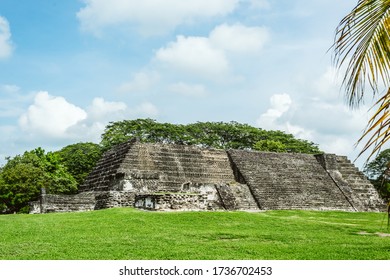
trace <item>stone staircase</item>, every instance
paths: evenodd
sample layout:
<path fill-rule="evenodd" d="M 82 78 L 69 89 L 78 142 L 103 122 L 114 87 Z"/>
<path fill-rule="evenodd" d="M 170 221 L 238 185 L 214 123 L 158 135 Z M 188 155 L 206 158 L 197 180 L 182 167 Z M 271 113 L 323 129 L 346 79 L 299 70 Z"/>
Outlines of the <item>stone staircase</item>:
<path fill-rule="evenodd" d="M 338 168 L 343 180 L 345 180 L 352 191 L 351 200 L 355 207 L 360 211 L 383 211 L 385 207 L 384 203 L 373 186 L 365 176 L 358 168 L 353 165 L 353 163 L 344 156 L 336 156 L 336 160 Z"/>
<path fill-rule="evenodd" d="M 235 181 L 226 152 L 222 150 L 205 150 L 193 146 L 177 145 L 168 145 L 144 143 L 136 143 L 129 151 L 120 168 L 121 172 L 127 172 L 131 171 L 130 177 L 132 182 L 136 185 L 139 183 L 144 185 L 148 180 L 152 180 L 156 184 L 159 192 L 179 192 L 189 186 L 193 187 L 199 185 L 227 184 Z"/>
<path fill-rule="evenodd" d="M 123 177 L 123 172 L 120 171 L 120 167 L 122 162 L 125 158 L 129 149 L 133 146 L 136 141 L 135 140 L 131 140 L 116 146 L 112 149 L 106 152 L 103 156 L 99 161 L 94 169 L 87 177 L 83 184 L 79 188 L 79 192 L 92 191 L 106 191 L 111 190 L 111 186 L 113 181 L 118 180 Z"/>
<path fill-rule="evenodd" d="M 293 209 L 340 210 L 353 211 L 354 209 L 346 199 L 344 195 L 313 155 L 300 154 L 270 153 L 248 151 L 230 150 L 229 154 L 234 164 L 235 172 L 236 176 L 240 177 L 247 183 L 251 190 L 261 209 Z"/>
<path fill-rule="evenodd" d="M 373 185 L 372 185 L 361 171 L 353 165 L 353 163 L 344 156 L 340 156 L 333 154 L 322 154 L 315 157 L 327 172 L 343 193 L 347 199 L 356 211 L 384 211 L 386 207 L 383 200 L 379 196 Z"/>
<path fill-rule="evenodd" d="M 227 210 L 243 210 L 247 211 L 254 210 L 252 211 L 260 210 L 248 186 L 244 184 L 237 184 L 231 185 L 224 185 L 216 187 L 224 208 Z"/>

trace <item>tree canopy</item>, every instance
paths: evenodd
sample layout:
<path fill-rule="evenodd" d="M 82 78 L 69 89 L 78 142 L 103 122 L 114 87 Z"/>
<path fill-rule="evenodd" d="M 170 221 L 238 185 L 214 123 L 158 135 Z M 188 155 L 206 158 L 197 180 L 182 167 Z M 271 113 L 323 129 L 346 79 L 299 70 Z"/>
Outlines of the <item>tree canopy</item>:
<path fill-rule="evenodd" d="M 390 149 L 386 149 L 379 153 L 379 155 L 365 166 L 364 172 L 378 191 L 382 198 L 388 201 L 390 200 Z"/>
<path fill-rule="evenodd" d="M 58 156 L 60 162 L 73 177 L 76 181 L 78 186 L 82 184 L 84 180 L 87 176 L 92 170 L 102 155 L 102 149 L 100 145 L 93 143 L 88 142 L 86 143 L 78 143 L 69 145 L 54 153 Z"/>
<path fill-rule="evenodd" d="M 37 200 L 40 194 L 41 188 L 45 188 L 48 193 L 61 194 L 69 194 L 77 192 L 77 185 L 76 181 L 66 170 L 59 160 L 58 156 L 52 152 L 46 153 L 42 148 L 38 148 L 31 151 L 27 151 L 22 155 L 18 155 L 12 158 L 8 158 L 7 162 L 1 170 L 0 177 L 0 210 L 8 212 L 26 212 L 29 201 Z"/>
<path fill-rule="evenodd" d="M 296 139 L 293 135 L 278 131 L 269 131 L 236 122 L 200 122 L 184 125 L 180 124 L 160 123 L 151 119 L 137 119 L 135 120 L 127 120 L 115 122 L 111 122 L 106 128 L 102 136 L 101 146 L 106 150 L 133 137 L 137 138 L 142 142 L 165 143 L 170 143 L 192 145 L 196 145 L 207 148 L 230 149 L 252 149 L 266 151 L 308 153 L 321 153 L 317 145 L 306 140 Z"/>

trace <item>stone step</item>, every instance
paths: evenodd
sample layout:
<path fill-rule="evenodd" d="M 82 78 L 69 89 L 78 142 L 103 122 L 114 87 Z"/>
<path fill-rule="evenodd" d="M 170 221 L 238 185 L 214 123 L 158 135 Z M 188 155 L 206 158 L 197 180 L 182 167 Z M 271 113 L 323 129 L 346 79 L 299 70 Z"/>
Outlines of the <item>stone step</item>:
<path fill-rule="evenodd" d="M 336 156 L 337 163 L 339 171 L 343 179 L 348 183 L 348 187 L 352 190 L 348 194 L 351 200 L 355 207 L 361 211 L 366 211 L 370 209 L 372 210 L 376 209 L 376 211 L 382 207 L 383 203 L 380 198 L 378 194 L 372 185 L 363 173 L 359 169 L 354 166 L 352 162 L 345 157 L 340 156 Z"/>
<path fill-rule="evenodd" d="M 230 166 L 229 162 L 227 159 L 223 160 L 215 160 L 193 159 L 185 159 L 187 160 L 179 159 L 173 160 L 168 160 L 153 158 L 153 160 L 148 160 L 132 159 L 128 158 L 123 161 L 122 164 L 126 164 L 130 166 L 142 166 L 144 165 L 152 167 L 158 166 L 177 165 L 179 164 L 185 166 L 205 166 L 214 165 L 223 167 L 227 167 Z M 112 163 L 114 164 L 106 164 L 109 166 L 115 164 L 117 164 L 117 162 Z"/>
<path fill-rule="evenodd" d="M 245 180 L 252 189 L 253 194 L 258 201 L 261 207 L 265 209 L 307 209 L 321 208 L 328 209 L 352 209 L 340 191 L 314 156 L 307 155 L 293 154 L 259 153 L 240 151 L 233 151 L 230 155 L 233 159 Z"/>
<path fill-rule="evenodd" d="M 137 165 L 127 164 L 122 164 L 120 169 L 127 169 L 131 168 L 131 170 L 153 170 L 161 172 L 176 170 L 188 170 L 193 171 L 197 170 L 203 172 L 212 173 L 215 169 L 219 172 L 223 172 L 227 174 L 232 172 L 230 166 L 219 164 L 209 164 L 205 163 L 201 164 L 180 164 L 175 163 L 171 164 L 141 164 Z M 112 168 L 108 169 L 109 170 Z"/>
<path fill-rule="evenodd" d="M 233 174 L 224 172 L 224 171 L 215 170 L 214 172 L 207 172 L 207 170 L 191 169 L 179 170 L 171 169 L 167 169 L 165 170 L 159 170 L 152 173 L 156 174 L 160 174 L 163 178 L 163 176 L 190 177 L 200 177 L 202 176 L 210 178 L 215 177 L 223 177 L 230 178 L 234 182 L 234 178 Z M 139 170 L 133 170 L 132 174 L 140 174 L 142 177 L 142 174 L 147 174 L 145 175 L 151 174 L 150 171 L 143 169 Z"/>

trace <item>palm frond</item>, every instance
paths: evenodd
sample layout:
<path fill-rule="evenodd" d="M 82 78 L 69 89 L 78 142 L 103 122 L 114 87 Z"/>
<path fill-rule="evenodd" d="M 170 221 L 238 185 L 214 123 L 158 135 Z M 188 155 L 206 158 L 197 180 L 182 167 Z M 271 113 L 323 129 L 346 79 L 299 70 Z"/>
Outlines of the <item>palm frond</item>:
<path fill-rule="evenodd" d="M 390 138 L 390 87 L 387 92 L 379 99 L 373 107 L 378 107 L 373 115 L 369 121 L 364 133 L 358 141 L 357 144 L 359 144 L 364 138 L 369 137 L 369 139 L 366 143 L 361 151 L 358 156 L 359 157 L 370 148 L 373 148 L 371 152 L 366 161 L 368 162 L 371 157 L 376 153 L 380 151 L 384 143 L 386 143 Z"/>
<path fill-rule="evenodd" d="M 366 137 L 368 139 L 358 156 L 359 157 L 369 149 L 372 149 L 367 161 L 377 152 L 379 152 L 385 142 L 390 141 L 390 0 L 359 0 L 357 4 L 349 14 L 342 19 L 336 30 L 335 38 L 333 47 L 334 51 L 333 61 L 339 69 L 346 64 L 346 68 L 343 83 L 346 90 L 346 96 L 348 104 L 352 107 L 356 107 L 362 103 L 367 89 L 371 88 L 374 98 L 383 88 L 388 89 L 375 104 L 371 110 L 375 110 L 373 115 L 369 121 L 363 134 L 356 145 L 360 144 Z"/>
<path fill-rule="evenodd" d="M 389 44 L 390 40 L 390 0 L 359 0 L 357 6 L 347 16 L 343 18 L 336 30 L 334 47 L 334 55 L 333 60 L 338 68 L 347 63 L 346 73 L 344 77 L 343 84 L 346 89 L 346 97 L 348 102 L 351 107 L 357 106 L 362 102 L 366 87 L 366 81 L 370 85 L 374 95 L 378 92 L 378 85 L 381 81 L 387 87 L 389 86 L 390 76 L 390 48 Z"/>

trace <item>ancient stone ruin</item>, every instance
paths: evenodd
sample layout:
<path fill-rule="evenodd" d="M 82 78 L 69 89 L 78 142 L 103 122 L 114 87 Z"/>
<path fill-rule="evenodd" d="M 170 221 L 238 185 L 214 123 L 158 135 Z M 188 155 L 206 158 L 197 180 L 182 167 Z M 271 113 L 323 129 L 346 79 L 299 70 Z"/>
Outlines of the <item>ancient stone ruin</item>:
<path fill-rule="evenodd" d="M 384 211 L 385 205 L 374 188 L 361 172 L 345 157 L 331 154 L 310 155 L 304 154 L 260 152 L 253 151 L 204 149 L 196 146 L 141 143 L 135 140 L 131 140 L 115 147 L 105 154 L 80 188 L 77 195 L 51 195 L 43 193 L 39 201 L 30 203 L 32 213 L 84 211 L 116 207 L 133 207 L 150 210 L 236 210 L 253 211 L 279 209 L 329 210 L 356 211 Z"/>

